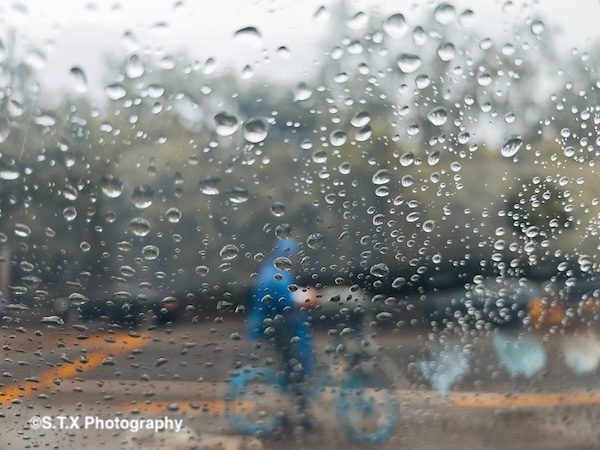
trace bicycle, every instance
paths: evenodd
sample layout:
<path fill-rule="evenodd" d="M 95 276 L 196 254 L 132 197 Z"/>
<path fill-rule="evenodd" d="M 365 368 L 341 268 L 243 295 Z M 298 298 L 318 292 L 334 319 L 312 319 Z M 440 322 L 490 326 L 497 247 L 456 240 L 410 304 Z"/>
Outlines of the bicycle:
<path fill-rule="evenodd" d="M 324 350 L 334 364 L 321 365 L 321 373 L 311 379 L 307 397 L 310 408 L 322 393 L 331 391 L 338 421 L 351 440 L 362 445 L 374 445 L 383 443 L 390 438 L 399 420 L 400 414 L 399 405 L 390 389 L 378 387 L 372 375 L 373 370 L 383 371 L 378 365 L 379 353 L 371 351 L 370 340 L 363 340 L 357 351 L 349 351 L 344 343 L 338 341 L 337 345 L 330 345 Z M 290 406 L 287 402 L 289 393 L 292 387 L 286 383 L 286 377 L 265 366 L 245 366 L 233 373 L 229 383 L 227 394 L 231 407 L 229 416 L 234 429 L 241 434 L 256 436 L 264 436 L 272 434 L 281 428 L 286 418 L 285 410 Z M 336 375 L 342 371 L 343 376 L 339 385 L 335 386 Z"/>

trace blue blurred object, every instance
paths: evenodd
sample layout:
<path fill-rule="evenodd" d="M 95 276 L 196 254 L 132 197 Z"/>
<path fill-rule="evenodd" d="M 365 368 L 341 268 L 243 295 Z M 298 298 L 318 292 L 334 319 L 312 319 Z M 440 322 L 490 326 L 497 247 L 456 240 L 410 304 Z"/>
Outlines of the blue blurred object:
<path fill-rule="evenodd" d="M 463 348 L 459 345 L 445 344 L 443 347 L 439 346 L 430 348 L 429 352 L 432 359 L 426 361 L 422 360 L 418 362 L 418 368 L 421 373 L 441 395 L 446 396 L 452 387 L 464 377 L 470 371 L 470 364 L 469 359 Z"/>
<path fill-rule="evenodd" d="M 298 310 L 295 306 L 292 294 L 289 287 L 295 280 L 290 270 L 277 268 L 275 263 L 278 258 L 293 258 L 298 252 L 298 243 L 293 239 L 277 240 L 269 257 L 265 259 L 258 273 L 257 284 L 250 300 L 250 310 L 248 318 L 248 327 L 250 336 L 254 341 L 263 337 L 265 330 L 264 322 L 266 318 L 272 318 L 279 314 L 283 314 L 287 317 L 292 317 L 291 324 L 294 337 L 298 340 L 297 349 L 301 360 L 304 373 L 309 374 L 314 370 L 314 352 L 309 329 L 306 325 L 307 321 L 306 313 Z"/>
<path fill-rule="evenodd" d="M 493 341 L 495 350 L 502 367 L 508 372 L 511 377 L 519 375 L 523 375 L 529 378 L 538 373 L 545 365 L 547 358 L 546 353 L 540 341 L 532 336 L 523 335 L 522 333 L 512 333 L 504 331 L 499 331 L 494 334 Z"/>

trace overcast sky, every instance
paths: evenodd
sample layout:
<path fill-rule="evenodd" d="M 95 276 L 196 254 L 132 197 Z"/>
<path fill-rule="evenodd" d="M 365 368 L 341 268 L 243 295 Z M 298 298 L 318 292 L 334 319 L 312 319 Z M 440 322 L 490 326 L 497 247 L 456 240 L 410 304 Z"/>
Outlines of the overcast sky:
<path fill-rule="evenodd" d="M 92 93 L 108 83 L 105 67 L 106 54 L 125 57 L 132 53 L 168 54 L 180 48 L 201 63 L 213 57 L 221 70 L 231 67 L 237 71 L 247 64 L 254 66 L 258 74 L 270 73 L 300 79 L 314 67 L 315 45 L 320 35 L 327 31 L 328 21 L 315 20 L 315 13 L 322 5 L 330 12 L 337 0 L 184 0 L 128 0 L 121 2 L 99 0 L 95 2 L 80 0 L 29 0 L 22 3 L 0 0 L 0 20 L 4 27 L 17 29 L 19 51 L 26 52 L 26 47 L 42 49 L 47 61 L 38 61 L 38 71 L 44 92 L 66 92 L 73 88 L 69 70 L 76 65 L 85 71 Z M 545 20 L 547 32 L 552 32 L 562 51 L 566 52 L 573 48 L 586 49 L 599 38 L 600 0 L 505 0 L 462 0 L 451 2 L 459 13 L 469 7 L 475 12 L 474 26 L 508 39 L 515 21 Z M 412 0 L 347 0 L 351 11 L 373 11 L 383 17 L 400 11 L 410 25 L 415 26 L 424 14 L 430 14 L 439 2 Z M 235 31 L 252 25 L 261 31 L 262 39 L 256 43 L 233 38 Z M 283 46 L 289 49 L 289 58 L 276 50 Z M 134 38 L 123 38 L 127 32 Z"/>

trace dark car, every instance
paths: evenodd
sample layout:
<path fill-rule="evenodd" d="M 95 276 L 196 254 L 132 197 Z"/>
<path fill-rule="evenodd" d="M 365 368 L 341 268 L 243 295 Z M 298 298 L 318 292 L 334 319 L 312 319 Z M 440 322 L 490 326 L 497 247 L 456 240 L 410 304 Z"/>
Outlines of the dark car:
<path fill-rule="evenodd" d="M 100 318 L 106 319 L 113 323 L 138 325 L 145 320 L 153 319 L 159 324 L 164 324 L 175 321 L 178 317 L 180 312 L 179 302 L 173 295 L 167 294 L 155 288 L 149 283 L 144 282 L 137 284 L 112 284 L 106 288 L 99 288 L 86 295 L 87 298 L 81 298 L 78 312 L 83 320 L 92 320 Z"/>

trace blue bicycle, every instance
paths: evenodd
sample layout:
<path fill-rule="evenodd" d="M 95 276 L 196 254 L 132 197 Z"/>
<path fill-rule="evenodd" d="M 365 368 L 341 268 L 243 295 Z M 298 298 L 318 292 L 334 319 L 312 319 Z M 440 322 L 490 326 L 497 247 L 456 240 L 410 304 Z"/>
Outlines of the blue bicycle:
<path fill-rule="evenodd" d="M 334 407 L 337 419 L 351 440 L 362 445 L 376 445 L 387 441 L 391 436 L 400 417 L 399 406 L 392 391 L 387 388 L 381 388 L 375 380 L 374 371 L 382 372 L 377 366 L 377 355 L 367 352 L 362 345 L 360 351 L 348 352 L 342 344 L 325 349 L 333 363 L 327 364 L 314 379 L 310 380 L 307 397 L 311 405 L 322 395 L 328 396 Z M 238 432 L 246 435 L 261 436 L 273 434 L 282 427 L 286 418 L 286 412 L 292 407 L 289 394 L 294 392 L 294 386 L 289 386 L 284 377 L 269 367 L 261 366 L 246 366 L 236 371 L 230 379 L 227 396 L 231 406 L 229 414 L 233 428 Z"/>

